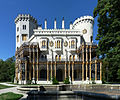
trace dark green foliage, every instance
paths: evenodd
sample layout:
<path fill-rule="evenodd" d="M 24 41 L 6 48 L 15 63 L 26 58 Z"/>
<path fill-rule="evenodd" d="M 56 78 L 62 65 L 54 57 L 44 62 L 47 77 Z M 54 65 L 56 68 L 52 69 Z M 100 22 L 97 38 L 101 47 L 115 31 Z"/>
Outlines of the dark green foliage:
<path fill-rule="evenodd" d="M 96 39 L 96 40 L 100 40 L 99 41 L 97 52 L 97 55 L 100 56 L 103 61 L 103 81 L 112 81 L 110 82 L 120 81 L 120 0 L 98 0 L 98 2 L 97 6 L 94 10 L 94 17 L 96 17 L 97 15 L 98 21 L 98 33 Z"/>
<path fill-rule="evenodd" d="M 57 78 L 53 77 L 52 82 L 52 84 L 56 85 L 54 84 L 59 84 L 59 82 L 55 79 Z"/>
<path fill-rule="evenodd" d="M 20 94 L 17 94 L 10 92 L 6 93 L 0 94 L 0 100 L 18 100 L 24 95 Z"/>
<path fill-rule="evenodd" d="M 6 60 L 7 61 L 0 60 L 0 81 L 2 82 L 5 81 L 3 82 L 8 81 L 14 82 L 12 81 L 14 81 L 15 67 L 15 57 L 12 57 Z"/>
<path fill-rule="evenodd" d="M 64 84 L 70 84 L 69 78 L 68 77 L 64 80 Z"/>

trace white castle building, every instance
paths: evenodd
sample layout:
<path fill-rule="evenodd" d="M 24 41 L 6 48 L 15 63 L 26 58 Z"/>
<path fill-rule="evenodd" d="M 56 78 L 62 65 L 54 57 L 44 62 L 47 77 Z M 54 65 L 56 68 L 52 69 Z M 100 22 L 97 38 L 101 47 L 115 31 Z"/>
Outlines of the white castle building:
<path fill-rule="evenodd" d="M 48 29 L 47 26 L 47 21 L 45 18 L 44 24 L 45 24 L 43 29 L 41 25 L 40 26 L 38 25 L 37 20 L 30 15 L 25 15 L 21 14 L 15 19 L 16 29 L 16 55 L 15 53 L 16 59 L 16 65 L 15 82 L 19 83 L 20 84 L 27 84 L 28 82 L 40 84 L 51 84 L 51 78 L 55 77 L 58 81 L 63 82 L 68 76 L 73 84 L 90 83 L 94 80 L 97 83 L 102 83 L 101 78 L 102 80 L 102 62 L 97 58 L 95 50 L 96 50 L 97 46 L 93 41 L 93 30 L 94 18 L 90 16 L 84 16 L 76 19 L 73 23 L 71 22 L 69 27 L 71 27 L 69 29 L 65 29 L 64 21 L 64 17 L 62 20 L 62 27 L 61 29 L 57 29 L 57 22 L 55 18 L 54 23 L 54 29 Z"/>

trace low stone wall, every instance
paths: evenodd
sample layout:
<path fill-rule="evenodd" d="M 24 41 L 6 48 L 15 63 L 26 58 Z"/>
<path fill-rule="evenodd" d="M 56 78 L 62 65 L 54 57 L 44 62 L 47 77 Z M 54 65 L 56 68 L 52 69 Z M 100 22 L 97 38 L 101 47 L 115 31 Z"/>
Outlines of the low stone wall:
<path fill-rule="evenodd" d="M 91 91 L 96 92 L 97 90 L 97 92 L 101 91 L 105 92 L 103 91 L 111 92 L 120 93 L 120 85 L 110 85 L 106 84 L 108 85 L 104 84 L 99 85 L 97 84 L 90 84 L 82 85 L 84 84 L 80 85 L 71 85 L 67 84 L 69 85 L 34 85 L 22 86 L 19 88 L 17 89 L 23 91 L 27 91 L 27 92 L 32 90 L 43 91 Z"/>

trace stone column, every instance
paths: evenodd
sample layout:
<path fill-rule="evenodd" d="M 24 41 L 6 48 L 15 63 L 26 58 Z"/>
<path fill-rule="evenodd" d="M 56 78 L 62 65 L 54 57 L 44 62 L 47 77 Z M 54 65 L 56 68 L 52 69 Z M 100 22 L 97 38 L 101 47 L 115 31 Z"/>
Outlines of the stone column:
<path fill-rule="evenodd" d="M 66 78 L 66 60 L 65 62 L 65 80 Z"/>
<path fill-rule="evenodd" d="M 74 81 L 74 62 L 72 62 L 72 81 Z"/>
<path fill-rule="evenodd" d="M 68 77 L 70 77 L 70 62 L 69 60 L 68 71 Z"/>
<path fill-rule="evenodd" d="M 17 80 L 17 59 L 16 57 L 15 66 L 15 80 Z"/>
<path fill-rule="evenodd" d="M 35 47 L 33 45 L 33 82 L 35 79 L 35 49 L 34 51 Z"/>
<path fill-rule="evenodd" d="M 84 61 L 82 64 L 82 81 L 84 81 Z"/>
<path fill-rule="evenodd" d="M 18 67 L 17 65 L 16 72 L 16 80 L 18 80 Z"/>
<path fill-rule="evenodd" d="M 20 61 L 19 67 L 20 71 L 20 79 L 22 82 L 22 65 L 21 67 L 22 62 Z"/>
<path fill-rule="evenodd" d="M 25 61 L 25 81 L 27 81 L 27 61 Z"/>
<path fill-rule="evenodd" d="M 84 81 L 84 46 L 82 46 L 82 81 Z"/>
<path fill-rule="evenodd" d="M 97 79 L 97 60 L 95 60 L 95 82 Z"/>
<path fill-rule="evenodd" d="M 91 82 L 91 45 L 90 47 L 90 52 L 89 50 L 90 54 L 90 62 L 89 73 L 89 78 Z"/>
<path fill-rule="evenodd" d="M 55 60 L 54 72 L 55 77 L 56 79 L 56 62 Z"/>
<path fill-rule="evenodd" d="M 51 63 L 51 79 L 53 77 L 52 74 L 52 60 Z"/>
<path fill-rule="evenodd" d="M 87 76 L 88 70 L 88 46 L 86 46 L 86 81 L 88 76 L 88 74 Z"/>
<path fill-rule="evenodd" d="M 89 69 L 90 67 L 89 71 L 90 69 L 89 74 L 89 79 L 91 82 L 91 63 L 90 61 L 90 65 Z"/>
<path fill-rule="evenodd" d="M 39 64 L 39 50 L 38 49 L 39 49 L 37 45 L 37 81 L 39 80 L 39 68 L 38 70 Z"/>
<path fill-rule="evenodd" d="M 102 80 L 102 62 L 100 62 L 100 80 Z"/>
<path fill-rule="evenodd" d="M 47 81 L 49 81 L 49 65 L 47 61 Z"/>
<path fill-rule="evenodd" d="M 29 80 L 31 80 L 31 46 L 29 46 Z"/>

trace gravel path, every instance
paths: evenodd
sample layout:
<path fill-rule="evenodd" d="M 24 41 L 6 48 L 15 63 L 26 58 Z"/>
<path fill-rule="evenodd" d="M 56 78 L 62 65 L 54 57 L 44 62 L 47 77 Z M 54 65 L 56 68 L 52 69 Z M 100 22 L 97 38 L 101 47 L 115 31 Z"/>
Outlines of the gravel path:
<path fill-rule="evenodd" d="M 4 93 L 11 92 L 18 94 L 23 94 L 23 97 L 19 100 L 25 100 L 27 98 L 27 94 L 23 93 L 22 93 L 16 89 L 20 86 L 16 85 L 15 85 L 7 83 L 0 83 L 0 84 L 8 86 L 15 86 L 13 87 L 4 89 L 0 89 L 0 94 Z"/>

